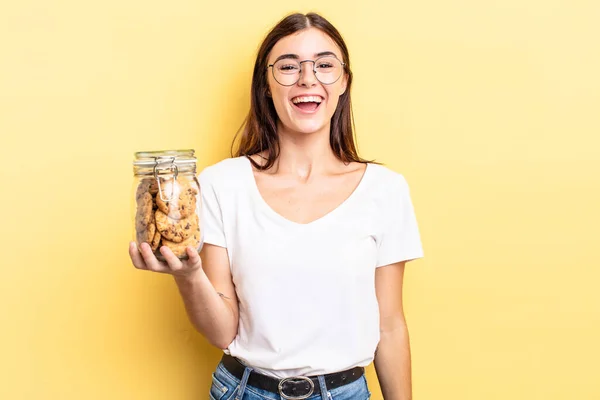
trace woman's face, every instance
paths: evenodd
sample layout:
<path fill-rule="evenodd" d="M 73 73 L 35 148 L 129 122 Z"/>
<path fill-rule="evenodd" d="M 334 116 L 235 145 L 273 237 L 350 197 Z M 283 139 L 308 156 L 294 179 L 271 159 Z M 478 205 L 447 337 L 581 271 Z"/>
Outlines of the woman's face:
<path fill-rule="evenodd" d="M 273 72 L 274 67 L 269 68 L 267 75 L 269 90 L 280 122 L 286 130 L 299 133 L 312 133 L 326 130 L 328 135 L 331 119 L 336 109 L 339 98 L 346 90 L 347 76 L 342 67 L 342 76 L 335 82 L 331 84 L 322 84 L 315 75 L 312 62 L 305 62 L 300 64 L 300 76 L 298 82 L 290 86 L 283 86 L 274 79 Z M 309 28 L 283 38 L 276 43 L 268 57 L 268 65 L 273 64 L 279 59 L 294 61 L 315 60 L 324 54 L 333 54 L 341 61 L 343 61 L 342 54 L 335 42 L 326 34 L 317 28 Z"/>

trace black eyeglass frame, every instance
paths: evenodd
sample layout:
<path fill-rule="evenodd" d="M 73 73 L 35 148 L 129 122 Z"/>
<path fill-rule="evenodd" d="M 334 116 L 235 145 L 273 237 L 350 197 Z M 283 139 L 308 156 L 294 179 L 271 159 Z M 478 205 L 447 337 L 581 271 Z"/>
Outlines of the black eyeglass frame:
<path fill-rule="evenodd" d="M 308 60 L 298 61 L 298 65 L 302 66 L 303 63 L 310 62 L 314 63 L 312 69 L 316 79 L 322 84 L 329 85 L 333 84 L 339 80 L 343 74 L 346 68 L 346 64 L 334 55 L 326 55 L 318 58 L 314 60 L 306 59 Z M 338 78 L 334 81 L 330 83 L 325 83 L 320 80 L 317 75 L 316 66 L 317 61 L 324 58 L 334 58 L 340 62 L 342 67 L 342 72 Z M 274 64 L 282 60 L 277 60 L 276 62 L 267 66 L 267 70 L 271 67 L 272 74 L 275 81 L 279 84 L 287 87 L 295 85 L 300 79 L 302 72 L 303 72 L 301 67 L 298 74 L 298 79 L 294 83 L 287 85 L 283 84 L 277 80 L 276 76 L 275 78 L 274 68 L 272 68 Z"/>

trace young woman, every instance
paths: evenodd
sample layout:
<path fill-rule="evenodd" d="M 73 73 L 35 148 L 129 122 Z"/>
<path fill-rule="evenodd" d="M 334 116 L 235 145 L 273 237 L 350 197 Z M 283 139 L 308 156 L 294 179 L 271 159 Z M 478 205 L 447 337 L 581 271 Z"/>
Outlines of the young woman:
<path fill-rule="evenodd" d="M 199 176 L 203 199 L 204 245 L 200 255 L 188 247 L 189 260 L 179 260 L 166 246 L 160 249 L 167 262 L 159 262 L 145 242 L 139 249 L 131 242 L 129 251 L 133 264 L 140 269 L 173 274 L 193 325 L 214 345 L 224 350 L 224 356 L 214 372 L 210 398 L 215 400 L 304 399 L 364 400 L 371 397 L 363 371 L 373 360 L 385 400 L 410 400 L 411 380 L 409 338 L 402 307 L 402 287 L 405 262 L 422 256 L 421 242 L 407 184 L 403 176 L 375 163 L 367 162 L 358 156 L 353 139 L 350 92 L 352 80 L 348 50 L 339 32 L 325 18 L 313 13 L 290 15 L 279 22 L 267 35 L 257 55 L 252 82 L 251 106 L 235 156 L 207 168 Z"/>

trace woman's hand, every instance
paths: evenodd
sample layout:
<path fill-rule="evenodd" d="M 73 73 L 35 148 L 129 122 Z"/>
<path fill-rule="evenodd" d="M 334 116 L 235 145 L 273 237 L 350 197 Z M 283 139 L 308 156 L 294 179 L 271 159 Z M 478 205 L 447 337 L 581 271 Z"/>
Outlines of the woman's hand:
<path fill-rule="evenodd" d="M 167 246 L 161 246 L 160 251 L 167 263 L 158 260 L 154 254 L 149 244 L 144 242 L 140 246 L 139 251 L 136 244 L 133 240 L 129 245 L 129 254 L 133 264 L 138 269 L 170 274 L 181 277 L 189 277 L 202 269 L 202 262 L 197 250 L 190 246 L 185 249 L 188 256 L 188 260 L 180 260 Z"/>

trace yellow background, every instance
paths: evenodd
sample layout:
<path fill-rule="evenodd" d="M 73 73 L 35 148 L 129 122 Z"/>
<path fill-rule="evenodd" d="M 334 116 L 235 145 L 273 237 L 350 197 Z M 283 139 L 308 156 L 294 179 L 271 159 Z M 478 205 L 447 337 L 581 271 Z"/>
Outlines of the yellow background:
<path fill-rule="evenodd" d="M 600 2 L 544 0 L 379 2 L 307 1 L 292 6 L 282 1 L 236 2 L 111 0 L 92 2 L 69 0 L 41 1 L 18 0 L 0 5 L 0 58 L 1 208 L 0 240 L 3 250 L 0 284 L 0 399 L 207 399 L 211 373 L 221 354 L 191 328 L 171 277 L 138 271 L 129 264 L 131 165 L 134 150 L 195 148 L 201 169 L 228 156 L 230 141 L 248 109 L 251 72 L 256 49 L 267 30 L 289 11 L 320 11 L 340 29 L 350 48 L 355 79 L 353 95 L 359 145 L 364 157 L 380 160 L 409 179 L 427 257 L 408 266 L 405 290 L 406 311 L 412 340 L 414 397 L 421 400 L 566 399 L 600 399 L 599 205 L 600 201 Z M 382 399 L 372 364 L 367 372 L 374 399 Z"/>

